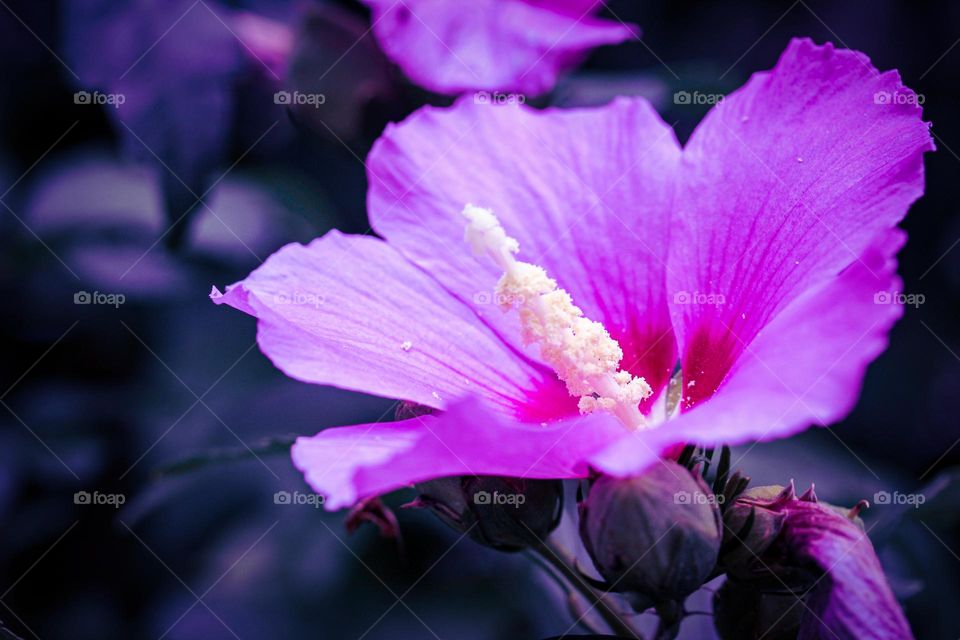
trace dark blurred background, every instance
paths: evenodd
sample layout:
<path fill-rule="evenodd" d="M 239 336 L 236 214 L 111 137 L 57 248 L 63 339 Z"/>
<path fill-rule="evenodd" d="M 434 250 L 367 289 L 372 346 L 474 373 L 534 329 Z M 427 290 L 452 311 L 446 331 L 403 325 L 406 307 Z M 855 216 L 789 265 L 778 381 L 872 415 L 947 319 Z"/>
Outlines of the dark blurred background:
<path fill-rule="evenodd" d="M 209 304 L 209 288 L 240 280 L 278 247 L 335 229 L 367 232 L 363 157 L 387 121 L 399 119 L 426 102 L 449 103 L 406 83 L 368 35 L 369 16 L 357 2 L 176 0 L 0 1 L 0 333 L 3 339 L 0 388 L 0 622 L 19 638 L 60 638 L 536 638 L 564 632 L 571 621 L 526 558 L 486 550 L 441 527 L 426 513 L 401 509 L 402 542 L 383 537 L 370 525 L 348 535 L 342 513 L 328 514 L 307 504 L 274 504 L 276 491 L 308 491 L 283 449 L 290 434 L 312 434 L 325 427 L 391 418 L 391 402 L 290 381 L 257 352 L 253 319 Z M 870 369 L 858 408 L 844 423 L 784 442 L 739 449 L 738 466 L 759 482 L 816 482 L 820 498 L 849 505 L 882 491 L 924 496 L 921 507 L 876 504 L 866 515 L 867 525 L 919 639 L 960 638 L 960 594 L 959 493 L 950 470 L 960 461 L 960 179 L 960 4 L 949 2 L 796 0 L 723 2 L 609 0 L 616 17 L 643 26 L 643 41 L 599 50 L 536 104 L 599 105 L 618 93 L 645 94 L 685 140 L 708 107 L 673 104 L 674 91 L 730 92 L 755 71 L 771 68 L 791 37 L 804 36 L 864 51 L 881 70 L 895 68 L 923 98 L 939 151 L 927 157 L 927 193 L 903 223 L 911 238 L 900 256 L 906 293 L 924 296 L 892 331 L 890 348 Z M 323 92 L 322 109 L 275 104 L 276 90 Z M 79 90 L 124 96 L 124 105 L 83 103 Z M 685 638 L 709 638 L 709 618 L 685 626 Z"/>

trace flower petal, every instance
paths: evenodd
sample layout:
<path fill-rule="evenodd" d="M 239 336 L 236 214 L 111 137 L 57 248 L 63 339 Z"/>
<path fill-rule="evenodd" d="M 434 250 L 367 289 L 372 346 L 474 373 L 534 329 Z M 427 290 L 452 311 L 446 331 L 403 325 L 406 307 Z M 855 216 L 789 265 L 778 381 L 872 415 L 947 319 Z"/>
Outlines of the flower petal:
<path fill-rule="evenodd" d="M 466 475 L 535 478 L 573 478 L 586 476 L 589 470 L 585 459 L 624 435 L 623 427 L 612 416 L 599 414 L 568 419 L 541 426 L 519 423 L 492 412 L 478 400 L 468 399 L 452 405 L 447 412 L 400 421 L 327 429 L 312 437 L 299 437 L 292 450 L 294 465 L 305 474 L 307 482 L 319 493 L 326 496 L 325 505 L 330 511 L 349 506 L 359 500 L 434 478 Z"/>
<path fill-rule="evenodd" d="M 514 353 L 468 309 L 381 240 L 332 232 L 306 246 L 291 243 L 272 256 L 245 280 L 228 288 L 225 294 L 213 293 L 214 303 L 227 303 L 258 318 L 258 341 L 263 352 L 286 374 L 300 380 L 406 400 L 439 409 L 458 397 L 470 394 L 480 396 L 505 413 L 533 420 L 550 418 L 576 411 L 574 402 L 554 374 Z"/>
<path fill-rule="evenodd" d="M 840 420 L 854 407 L 866 368 L 886 347 L 888 330 L 902 314 L 902 307 L 890 293 L 898 291 L 900 284 L 893 255 L 902 245 L 906 235 L 894 229 L 833 281 L 803 295 L 764 328 L 731 369 L 723 386 L 713 397 L 659 427 L 635 433 L 593 457 L 590 462 L 599 470 L 621 477 L 644 470 L 650 451 L 664 454 L 678 445 L 693 442 L 703 445 L 735 444 L 755 440 L 770 440 L 794 434 L 813 423 L 824 425 Z M 684 389 L 688 394 L 695 384 Z"/>
<path fill-rule="evenodd" d="M 389 127 L 368 157 L 369 187 L 368 207 L 373 227 L 404 255 L 430 273 L 520 348 L 517 317 L 502 314 L 489 299 L 500 274 L 490 262 L 471 256 L 463 239 L 465 223 L 460 213 L 467 202 L 494 210 L 508 234 L 520 240 L 519 260 L 540 264 L 567 290 L 589 318 L 601 322 L 624 349 L 623 367 L 661 389 L 676 363 L 676 347 L 666 301 L 664 270 L 667 256 L 672 188 L 681 153 L 673 133 L 644 99 L 621 99 L 598 109 L 536 111 L 514 105 L 480 105 L 462 99 L 449 109 L 424 108 L 397 126 Z"/>
<path fill-rule="evenodd" d="M 686 148 L 667 278 L 680 342 L 685 381 L 695 381 L 696 387 L 688 390 L 688 407 L 712 395 L 752 340 L 793 301 L 833 277 L 859 258 L 879 233 L 896 225 L 923 190 L 923 152 L 933 148 L 927 124 L 922 121 L 917 95 L 902 85 L 896 72 L 879 73 L 863 54 L 795 39 L 771 72 L 757 74 L 740 90 L 715 107 L 696 130 Z M 820 335 L 809 334 L 805 347 L 821 354 Z M 840 354 L 850 345 L 837 344 Z"/>
<path fill-rule="evenodd" d="M 452 3 L 447 0 L 365 0 L 372 10 L 373 30 L 381 47 L 415 83 L 438 93 L 455 94 L 471 90 L 514 91 L 533 96 L 550 90 L 562 70 L 579 62 L 592 47 L 621 42 L 635 36 L 636 28 L 624 24 L 595 18 L 591 15 L 602 3 L 577 0 L 528 2 L 521 0 L 475 0 L 465 3 Z"/>
<path fill-rule="evenodd" d="M 732 444 L 752 440 L 767 440 L 791 435 L 812 423 L 826 425 L 839 421 L 855 406 L 867 365 L 886 348 L 888 331 L 904 312 L 895 295 L 902 283 L 895 274 L 896 262 L 892 256 L 903 244 L 906 234 L 894 229 L 834 280 L 806 293 L 789 306 L 758 334 L 732 368 L 723 387 L 708 402 L 698 405 L 665 427 L 682 441 L 719 444 Z"/>
<path fill-rule="evenodd" d="M 821 503 L 795 502 L 788 508 L 781 543 L 795 564 L 811 564 L 824 573 L 807 598 L 800 625 L 799 640 L 818 640 L 832 638 L 843 640 L 911 640 L 913 636 L 899 604 L 891 590 L 879 560 L 870 541 L 860 523 Z"/>

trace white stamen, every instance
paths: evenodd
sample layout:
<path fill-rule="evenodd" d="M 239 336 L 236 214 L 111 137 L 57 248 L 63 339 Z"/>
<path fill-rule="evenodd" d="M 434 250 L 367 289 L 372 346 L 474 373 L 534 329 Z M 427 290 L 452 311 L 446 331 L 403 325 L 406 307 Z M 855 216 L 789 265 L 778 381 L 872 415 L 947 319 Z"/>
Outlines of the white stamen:
<path fill-rule="evenodd" d="M 519 313 L 522 338 L 526 344 L 539 344 L 542 359 L 553 368 L 572 396 L 578 396 L 581 414 L 601 410 L 612 412 L 630 429 L 644 428 L 646 422 L 638 407 L 638 403 L 653 393 L 645 380 L 618 369 L 623 355 L 621 348 L 600 323 L 585 318 L 581 309 L 574 305 L 569 294 L 558 286 L 542 267 L 516 260 L 513 255 L 519 252 L 519 243 L 507 234 L 492 211 L 467 204 L 462 213 L 468 221 L 465 236 L 475 255 L 487 255 L 504 273 L 495 288 L 496 299 L 502 310 L 516 309 Z"/>
<path fill-rule="evenodd" d="M 504 271 L 508 271 L 515 262 L 512 255 L 519 251 L 519 245 L 515 239 L 508 237 L 497 219 L 490 210 L 467 204 L 462 213 L 469 220 L 464 239 L 469 243 L 474 254 L 478 256 L 486 254 Z"/>

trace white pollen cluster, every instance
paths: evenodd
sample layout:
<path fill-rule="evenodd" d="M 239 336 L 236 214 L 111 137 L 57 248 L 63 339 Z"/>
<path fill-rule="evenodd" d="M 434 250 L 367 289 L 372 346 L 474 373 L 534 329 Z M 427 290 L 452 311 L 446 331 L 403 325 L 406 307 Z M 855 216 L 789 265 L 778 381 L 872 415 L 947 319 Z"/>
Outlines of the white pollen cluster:
<path fill-rule="evenodd" d="M 467 204 L 462 214 L 468 221 L 465 237 L 475 255 L 487 255 L 504 271 L 495 289 L 497 303 L 505 312 L 515 308 L 519 313 L 522 338 L 525 344 L 538 344 L 543 361 L 551 366 L 573 396 L 578 396 L 581 414 L 602 410 L 615 414 L 629 429 L 642 429 L 646 423 L 638 407 L 639 402 L 653 393 L 645 380 L 618 369 L 623 355 L 621 348 L 601 324 L 584 317 L 582 310 L 574 304 L 568 292 L 560 288 L 541 266 L 515 260 L 514 256 L 519 250 L 519 243 L 507 234 L 494 214 L 490 210 Z"/>

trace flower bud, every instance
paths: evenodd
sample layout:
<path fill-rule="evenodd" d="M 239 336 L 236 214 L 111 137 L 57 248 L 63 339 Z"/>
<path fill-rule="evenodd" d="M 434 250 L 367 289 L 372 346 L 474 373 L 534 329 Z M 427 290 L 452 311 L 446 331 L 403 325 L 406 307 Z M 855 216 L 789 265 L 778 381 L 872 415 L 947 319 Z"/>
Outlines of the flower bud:
<path fill-rule="evenodd" d="M 723 517 L 724 533 L 720 557 L 720 568 L 730 574 L 736 574 L 746 569 L 755 559 L 763 554 L 780 534 L 786 515 L 781 507 L 795 498 L 792 485 L 786 488 L 778 485 L 756 487 L 745 491 L 726 507 Z"/>
<path fill-rule="evenodd" d="M 417 485 L 422 495 L 411 505 L 429 508 L 447 524 L 456 530 L 465 533 L 476 542 L 504 551 L 513 551 L 540 544 L 558 525 L 562 513 L 563 491 L 562 482 L 555 480 L 537 480 L 497 477 L 457 477 L 436 479 Z"/>
<path fill-rule="evenodd" d="M 800 496 L 796 496 L 792 483 L 787 487 L 763 487 L 743 493 L 726 508 L 725 521 L 728 533 L 738 526 L 742 534 L 737 536 L 740 547 L 731 551 L 725 546 L 721 563 L 728 571 L 728 585 L 717 595 L 715 621 L 722 638 L 852 638 L 878 640 L 890 638 L 912 639 L 908 624 L 888 584 L 879 560 L 857 514 L 867 504 L 863 501 L 852 509 L 839 508 L 819 501 L 812 488 Z M 739 620 L 744 611 L 753 611 L 752 618 Z M 784 609 L 783 595 L 791 600 Z"/>
<path fill-rule="evenodd" d="M 465 476 L 434 479 L 417 485 L 422 494 L 408 507 L 429 508 L 443 521 L 455 530 L 464 533 L 477 542 L 504 551 L 518 550 L 542 543 L 558 524 L 562 515 L 563 486 L 560 480 L 539 480 L 486 476 Z M 434 413 L 433 409 L 404 400 L 396 409 L 396 420 L 404 420 Z"/>
<path fill-rule="evenodd" d="M 635 592 L 657 604 L 681 600 L 701 586 L 715 567 L 721 541 L 721 520 L 716 497 L 685 468 L 670 461 L 661 461 L 640 475 L 627 478 L 601 477 L 593 485 L 585 502 L 581 504 L 581 537 L 597 569 L 613 590 Z"/>

